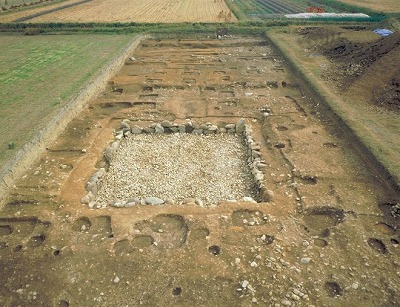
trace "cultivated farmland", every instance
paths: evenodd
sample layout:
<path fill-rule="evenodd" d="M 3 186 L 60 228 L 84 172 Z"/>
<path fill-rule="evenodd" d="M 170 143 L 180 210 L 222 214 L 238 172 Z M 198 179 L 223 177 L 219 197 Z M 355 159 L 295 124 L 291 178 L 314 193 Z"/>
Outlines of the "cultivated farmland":
<path fill-rule="evenodd" d="M 227 2 L 228 4 L 236 14 L 242 18 L 249 18 L 253 19 L 264 18 L 278 17 L 286 14 L 290 14 L 301 13 L 306 11 L 308 5 L 306 1 L 282 0 L 283 1 L 275 0 L 236 0 Z"/>
<path fill-rule="evenodd" d="M 48 2 L 54 2 L 51 0 L 45 0 L 47 1 L 39 0 L 31 0 L 33 1 L 25 0 L 0 0 L 0 7 L 8 8 L 12 7 L 21 6 L 27 6 L 41 3 Z M 58 0 L 57 2 L 59 2 Z"/>
<path fill-rule="evenodd" d="M 33 19 L 32 22 L 130 22 L 166 23 L 189 22 L 233 22 L 237 20 L 223 0 L 160 0 L 156 1 L 148 0 L 134 0 L 129 2 L 122 0 L 94 0 L 75 7 L 70 8 Z"/>
<path fill-rule="evenodd" d="M 82 35 L 72 36 L 40 36 L 30 37 L 2 36 L 0 47 L 0 90 L 1 96 L 0 107 L 0 125 L 1 129 L 0 150 L 0 167 L 27 142 L 37 130 L 44 126 L 47 120 L 52 116 L 95 75 L 97 71 L 131 40 L 131 37 L 123 36 L 86 36 Z"/>
<path fill-rule="evenodd" d="M 366 8 L 379 12 L 393 13 L 394 12 L 400 12 L 400 1 L 392 0 L 382 0 L 378 1 L 374 0 L 339 0 L 339 2 L 342 2 L 348 4 Z"/>
<path fill-rule="evenodd" d="M 20 9 L 9 9 L 4 12 L 0 12 L 0 22 L 12 22 L 28 16 L 32 16 L 38 14 L 43 14 L 51 10 L 57 10 L 67 5 L 73 5 L 82 1 L 83 0 L 67 0 L 65 1 L 54 1 L 44 2 L 36 5 L 24 7 Z"/>

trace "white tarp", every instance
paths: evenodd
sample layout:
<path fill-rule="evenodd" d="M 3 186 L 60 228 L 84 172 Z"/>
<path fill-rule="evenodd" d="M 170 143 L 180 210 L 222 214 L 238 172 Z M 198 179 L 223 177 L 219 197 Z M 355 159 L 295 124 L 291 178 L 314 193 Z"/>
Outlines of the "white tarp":
<path fill-rule="evenodd" d="M 283 15 L 287 18 L 301 18 L 305 19 L 316 18 L 348 18 L 346 17 L 355 18 L 369 18 L 370 16 L 366 14 L 360 13 L 300 13 L 296 14 L 289 14 Z"/>

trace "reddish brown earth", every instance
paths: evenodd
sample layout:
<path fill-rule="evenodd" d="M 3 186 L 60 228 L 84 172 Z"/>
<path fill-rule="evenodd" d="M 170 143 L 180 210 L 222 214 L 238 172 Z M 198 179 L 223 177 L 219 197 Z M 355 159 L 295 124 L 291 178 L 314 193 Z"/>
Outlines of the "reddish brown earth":
<path fill-rule="evenodd" d="M 0 300 L 4 306 L 32 305 L 72 306 L 76 305 L 127 306 L 247 305 L 304 306 L 396 306 L 399 301 L 399 222 L 398 193 L 390 189 L 374 165 L 357 152 L 353 140 L 349 140 L 339 124 L 309 95 L 309 91 L 290 72 L 276 52 L 261 38 L 236 38 L 223 40 L 145 40 L 116 76 L 110 80 L 109 87 L 90 103 L 15 187 L 2 209 L 0 221 L 0 274 L 2 281 Z M 262 158 L 268 166 L 265 172 L 265 185 L 275 194 L 270 202 L 256 203 L 237 203 L 223 202 L 214 208 L 184 205 L 141 206 L 92 210 L 79 202 L 85 191 L 85 184 L 96 168 L 105 165 L 102 155 L 104 149 L 113 139 L 113 132 L 125 118 L 142 127 L 165 119 L 180 123 L 189 118 L 200 123 L 209 122 L 221 124 L 244 118 L 254 131 L 254 139 L 260 143 Z"/>

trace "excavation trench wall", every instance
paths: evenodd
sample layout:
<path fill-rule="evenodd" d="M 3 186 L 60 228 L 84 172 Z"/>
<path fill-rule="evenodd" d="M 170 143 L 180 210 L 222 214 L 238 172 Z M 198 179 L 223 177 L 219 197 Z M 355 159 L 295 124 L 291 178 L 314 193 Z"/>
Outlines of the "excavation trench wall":
<path fill-rule="evenodd" d="M 400 179 L 395 174 L 391 174 L 383 164 L 362 141 L 358 136 L 356 131 L 349 125 L 336 109 L 334 105 L 330 101 L 329 95 L 321 88 L 317 86 L 313 80 L 313 77 L 308 75 L 290 56 L 284 52 L 279 43 L 276 41 L 265 32 L 265 38 L 286 62 L 292 71 L 304 84 L 305 91 L 312 97 L 316 98 L 322 104 L 325 115 L 331 119 L 336 123 L 337 129 L 341 129 L 354 150 L 368 166 L 370 170 L 379 181 L 396 194 L 400 193 Z"/>
<path fill-rule="evenodd" d="M 53 117 L 46 126 L 35 135 L 31 141 L 24 145 L 22 149 L 18 151 L 14 157 L 0 170 L 0 208 L 10 189 L 14 186 L 15 182 L 39 157 L 45 150 L 46 147 L 57 138 L 70 122 L 74 118 L 81 112 L 86 103 L 87 103 L 105 89 L 108 80 L 121 69 L 126 59 L 139 45 L 142 40 L 150 38 L 148 35 L 139 35 L 118 55 L 114 58 L 99 71 L 98 75 L 61 109 L 56 116 Z"/>

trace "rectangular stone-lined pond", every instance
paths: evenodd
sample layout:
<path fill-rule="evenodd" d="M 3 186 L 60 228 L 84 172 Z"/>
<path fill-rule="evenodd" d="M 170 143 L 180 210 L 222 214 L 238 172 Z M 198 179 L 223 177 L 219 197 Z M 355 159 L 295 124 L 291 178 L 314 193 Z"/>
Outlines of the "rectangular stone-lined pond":
<path fill-rule="evenodd" d="M 177 203 L 189 199 L 197 200 L 198 204 L 213 205 L 220 201 L 235 200 L 240 200 L 244 197 L 250 197 L 256 199 L 256 187 L 254 179 L 247 164 L 247 149 L 243 136 L 232 133 L 220 133 L 208 135 L 183 133 L 165 134 L 132 134 L 122 139 L 118 149 L 114 155 L 108 171 L 104 177 L 96 197 L 97 205 L 113 204 L 120 202 L 139 203 L 146 199 L 156 197 L 168 203 Z"/>

